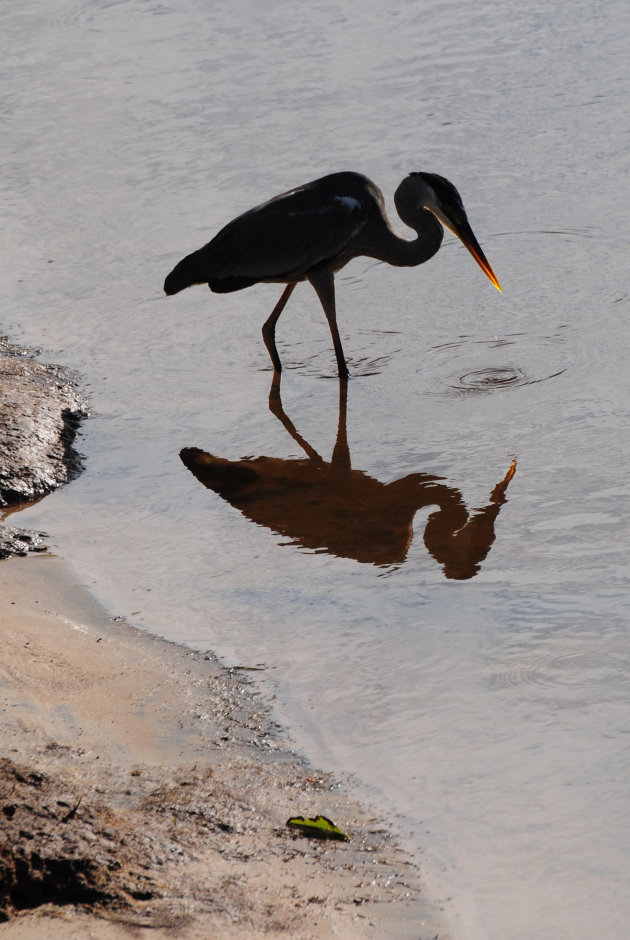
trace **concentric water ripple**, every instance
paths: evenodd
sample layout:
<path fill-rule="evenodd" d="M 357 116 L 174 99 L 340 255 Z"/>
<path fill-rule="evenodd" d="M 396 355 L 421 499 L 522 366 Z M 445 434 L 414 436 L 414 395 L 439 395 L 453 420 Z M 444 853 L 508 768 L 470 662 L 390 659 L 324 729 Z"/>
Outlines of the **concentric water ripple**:
<path fill-rule="evenodd" d="M 455 374 L 449 377 L 454 381 L 451 387 L 455 390 L 484 392 L 527 384 L 531 384 L 531 379 L 520 369 L 509 366 L 496 366 L 472 370 L 461 375 Z"/>
<path fill-rule="evenodd" d="M 563 637 L 541 642 L 536 646 L 508 651 L 501 662 L 495 663 L 489 670 L 489 683 L 492 688 L 499 689 L 534 687 L 543 696 L 551 695 L 559 704 L 574 705 L 576 700 L 598 701 L 627 695 L 630 688 L 630 678 L 627 671 L 627 658 L 620 657 L 613 644 L 605 638 L 588 637 L 583 639 Z"/>
<path fill-rule="evenodd" d="M 489 394 L 523 387 L 557 378 L 567 371 L 566 350 L 559 356 L 559 347 L 564 341 L 563 331 L 561 327 L 557 334 L 550 336 L 536 336 L 524 333 L 480 340 L 470 336 L 463 336 L 457 341 L 434 347 L 432 351 L 437 357 L 434 364 L 440 373 L 433 392 L 441 395 L 464 394 Z M 510 358 L 506 359 L 506 347 L 510 347 Z M 453 363 L 457 368 L 448 368 Z"/>

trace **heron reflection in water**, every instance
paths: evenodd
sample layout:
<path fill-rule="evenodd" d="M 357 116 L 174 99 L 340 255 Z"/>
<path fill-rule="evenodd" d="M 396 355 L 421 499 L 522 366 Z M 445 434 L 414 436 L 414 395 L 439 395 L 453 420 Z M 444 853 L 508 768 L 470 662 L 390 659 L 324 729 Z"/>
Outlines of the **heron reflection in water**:
<path fill-rule="evenodd" d="M 423 507 L 438 506 L 429 516 L 424 531 L 425 546 L 449 579 L 468 579 L 477 574 L 495 539 L 494 525 L 501 507 L 506 502 L 506 491 L 517 467 L 514 459 L 503 479 L 492 489 L 485 507 L 468 512 L 458 489 L 445 483 L 442 478 L 426 473 L 414 473 L 389 483 L 383 483 L 361 471 L 352 469 L 347 438 L 347 382 L 339 382 L 339 417 L 337 437 L 330 462 L 325 461 L 301 436 L 283 409 L 280 393 L 280 374 L 275 372 L 269 398 L 269 408 L 308 456 L 301 459 L 285 459 L 263 456 L 231 461 L 192 447 L 183 449 L 180 454 L 182 461 L 198 480 L 218 494 L 254 523 L 266 527 L 303 548 L 385 567 L 401 565 L 405 561 L 412 541 L 414 515 Z"/>

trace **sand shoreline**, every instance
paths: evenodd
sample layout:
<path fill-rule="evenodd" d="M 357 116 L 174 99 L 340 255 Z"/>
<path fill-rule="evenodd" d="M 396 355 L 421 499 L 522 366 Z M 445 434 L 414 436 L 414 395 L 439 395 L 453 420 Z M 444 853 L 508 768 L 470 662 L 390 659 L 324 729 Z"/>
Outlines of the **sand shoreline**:
<path fill-rule="evenodd" d="M 0 728 L 0 754 L 3 758 L 2 857 L 5 881 L 13 877 L 13 900 L 4 898 L 6 922 L 0 924 L 0 937 L 123 938 L 150 926 L 150 937 L 209 937 L 380 937 L 422 940 L 447 937 L 444 914 L 422 889 L 418 872 L 375 819 L 328 776 L 315 770 L 290 752 L 269 715 L 269 706 L 246 673 L 223 669 L 211 654 L 197 653 L 113 620 L 57 557 L 42 555 L 0 561 L 0 606 L 4 646 L 0 677 L 3 718 Z M 285 824 L 290 815 L 330 816 L 351 838 L 350 843 L 314 841 L 295 835 Z M 72 874 L 59 875 L 59 856 L 74 859 Z M 30 912 L 24 905 L 24 891 L 45 901 Z M 53 902 L 64 889 L 67 903 Z"/>

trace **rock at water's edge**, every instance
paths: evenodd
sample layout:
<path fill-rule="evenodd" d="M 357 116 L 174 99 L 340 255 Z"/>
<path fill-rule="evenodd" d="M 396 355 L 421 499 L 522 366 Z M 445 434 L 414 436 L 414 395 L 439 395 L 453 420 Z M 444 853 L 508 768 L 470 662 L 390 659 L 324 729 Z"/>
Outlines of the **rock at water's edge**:
<path fill-rule="evenodd" d="M 85 400 L 78 388 L 77 377 L 67 369 L 38 362 L 24 350 L 0 338 L 0 507 L 36 500 L 78 475 L 83 468 L 81 457 L 73 446 L 78 426 L 87 413 Z M 41 540 L 38 536 L 0 524 L 0 558 L 41 548 Z"/>

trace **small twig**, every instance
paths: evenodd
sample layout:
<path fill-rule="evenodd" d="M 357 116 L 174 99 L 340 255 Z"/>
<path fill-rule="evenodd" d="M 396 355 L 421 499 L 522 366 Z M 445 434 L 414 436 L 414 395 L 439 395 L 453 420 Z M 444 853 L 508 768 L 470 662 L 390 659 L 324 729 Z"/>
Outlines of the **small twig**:
<path fill-rule="evenodd" d="M 61 822 L 66 823 L 71 820 L 75 816 L 80 804 L 82 800 L 82 796 L 80 796 L 75 806 L 69 810 L 67 814 L 62 818 Z"/>

